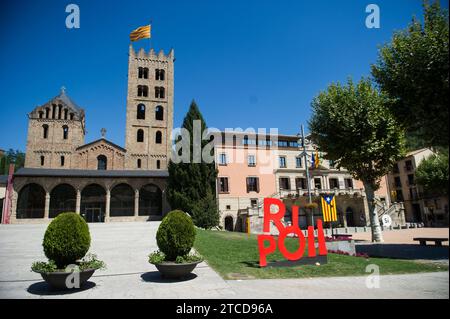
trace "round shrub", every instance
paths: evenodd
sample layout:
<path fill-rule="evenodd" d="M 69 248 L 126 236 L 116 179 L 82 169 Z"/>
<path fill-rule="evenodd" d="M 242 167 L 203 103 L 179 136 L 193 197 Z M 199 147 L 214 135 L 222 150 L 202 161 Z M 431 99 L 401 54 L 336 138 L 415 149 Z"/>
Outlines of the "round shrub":
<path fill-rule="evenodd" d="M 84 257 L 89 249 L 91 240 L 88 226 L 84 219 L 76 213 L 69 212 L 67 213 L 62 213 L 52 220 L 45 233 L 43 243 L 44 252 L 49 260 L 53 260 L 60 269 L 65 267 L 70 264 L 74 264 L 78 260 Z"/>
<path fill-rule="evenodd" d="M 165 253 L 166 260 L 175 261 L 178 256 L 184 256 L 189 253 L 194 243 L 196 232 L 191 218 L 183 212 L 179 210 L 174 210 L 167 214 L 163 219 L 156 234 L 157 244 L 161 252 Z"/>

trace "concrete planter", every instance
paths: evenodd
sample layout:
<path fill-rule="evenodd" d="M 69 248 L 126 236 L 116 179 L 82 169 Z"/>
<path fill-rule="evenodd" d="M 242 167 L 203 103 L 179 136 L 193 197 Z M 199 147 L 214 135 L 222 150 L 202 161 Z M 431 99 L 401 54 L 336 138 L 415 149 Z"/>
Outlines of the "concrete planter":
<path fill-rule="evenodd" d="M 67 277 L 73 274 L 72 272 L 52 272 L 48 273 L 42 272 L 38 272 L 47 283 L 52 287 L 59 290 L 63 290 L 72 289 L 67 287 L 66 282 Z M 96 269 L 89 269 L 74 273 L 79 273 L 80 277 L 79 281 L 80 287 L 92 276 Z"/>
<path fill-rule="evenodd" d="M 165 262 L 154 264 L 158 270 L 161 274 L 163 278 L 172 279 L 176 279 L 181 278 L 191 273 L 195 268 L 201 261 L 194 262 L 190 263 L 178 263 L 166 261 Z"/>
<path fill-rule="evenodd" d="M 326 242 L 326 246 L 328 251 L 332 250 L 333 251 L 343 251 L 349 253 L 350 255 L 354 255 L 356 253 L 355 244 L 353 240 L 341 240 L 337 241 L 332 241 Z"/>

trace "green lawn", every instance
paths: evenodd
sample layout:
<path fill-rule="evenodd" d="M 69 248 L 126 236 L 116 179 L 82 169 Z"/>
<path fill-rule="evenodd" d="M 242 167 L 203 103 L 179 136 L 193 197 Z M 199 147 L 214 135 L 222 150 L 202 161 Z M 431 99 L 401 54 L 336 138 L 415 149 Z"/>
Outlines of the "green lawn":
<path fill-rule="evenodd" d="M 448 271 L 448 266 L 422 263 L 411 261 L 383 258 L 370 258 L 356 257 L 334 254 L 328 254 L 328 264 L 318 266 L 314 265 L 308 265 L 278 268 L 271 267 L 259 268 L 259 255 L 257 247 L 257 235 L 248 235 L 243 233 L 201 230 L 197 228 L 197 235 L 194 247 L 206 259 L 207 263 L 225 279 L 282 278 L 296 278 L 328 276 L 368 275 L 365 271 L 367 264 L 378 264 L 381 274 L 395 274 L 440 271 Z M 285 244 L 289 251 L 294 251 L 298 246 L 298 241 L 292 238 L 287 238 Z M 277 248 L 277 252 L 268 256 L 267 261 L 284 260 Z"/>

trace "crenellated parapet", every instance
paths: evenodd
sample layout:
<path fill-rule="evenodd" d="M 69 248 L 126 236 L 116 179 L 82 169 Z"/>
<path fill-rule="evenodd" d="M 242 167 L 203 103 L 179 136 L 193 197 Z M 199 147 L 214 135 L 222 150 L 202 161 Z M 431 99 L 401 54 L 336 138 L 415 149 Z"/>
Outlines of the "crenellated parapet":
<path fill-rule="evenodd" d="M 158 53 L 152 48 L 147 52 L 142 48 L 141 48 L 137 51 L 135 51 L 132 45 L 133 44 L 130 44 L 129 49 L 129 53 L 130 57 L 132 57 L 140 59 L 146 59 L 164 61 L 171 61 L 173 62 L 175 58 L 174 53 L 174 49 L 170 49 L 169 53 L 165 54 L 164 50 L 161 49 Z"/>

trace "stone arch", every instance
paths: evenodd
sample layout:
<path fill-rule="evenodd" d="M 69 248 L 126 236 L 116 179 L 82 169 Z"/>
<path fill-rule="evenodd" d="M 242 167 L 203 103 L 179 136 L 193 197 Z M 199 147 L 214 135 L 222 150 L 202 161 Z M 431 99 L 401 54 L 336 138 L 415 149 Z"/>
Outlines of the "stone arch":
<path fill-rule="evenodd" d="M 63 212 L 75 212 L 76 208 L 76 191 L 73 186 L 66 183 L 57 185 L 53 188 L 50 194 L 50 204 L 49 217 L 53 218 Z"/>
<path fill-rule="evenodd" d="M 152 184 L 147 184 L 141 187 L 139 193 L 139 216 L 148 216 L 153 215 L 158 216 L 162 216 L 162 192 L 160 188 L 156 185 L 151 183 Z"/>
<path fill-rule="evenodd" d="M 234 231 L 234 220 L 233 216 L 229 215 L 227 215 L 224 219 L 224 229 L 228 231 Z"/>
<path fill-rule="evenodd" d="M 30 183 L 23 186 L 20 190 L 18 194 L 17 207 L 16 213 L 17 219 L 34 218 L 44 218 L 45 210 L 46 191 L 40 184 L 34 183 Z"/>
<path fill-rule="evenodd" d="M 106 191 L 104 187 L 98 184 L 94 183 L 86 186 L 82 189 L 81 193 L 81 197 L 80 214 L 85 218 L 87 222 L 104 222 L 106 203 Z"/>
<path fill-rule="evenodd" d="M 134 216 L 134 205 L 135 193 L 132 187 L 125 183 L 121 183 L 111 188 L 110 209 L 110 217 L 125 216 Z"/>

